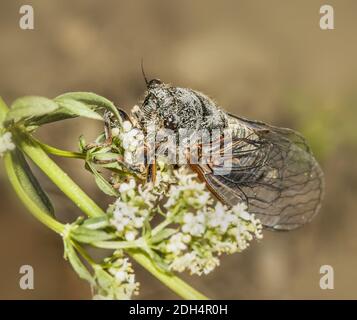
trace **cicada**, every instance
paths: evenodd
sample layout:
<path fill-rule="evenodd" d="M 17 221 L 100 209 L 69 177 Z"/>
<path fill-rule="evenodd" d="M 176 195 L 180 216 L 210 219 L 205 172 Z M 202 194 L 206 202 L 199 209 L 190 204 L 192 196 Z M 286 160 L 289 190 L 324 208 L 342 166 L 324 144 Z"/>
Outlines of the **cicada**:
<path fill-rule="evenodd" d="M 147 127 L 155 125 L 156 130 L 168 129 L 176 133 L 182 130 L 194 131 L 203 129 L 209 131 L 231 129 L 233 133 L 229 144 L 224 146 L 225 152 L 230 151 L 231 158 L 229 171 L 221 174 L 224 163 L 211 162 L 201 163 L 197 161 L 188 163 L 218 200 L 231 207 L 240 202 L 246 202 L 249 212 L 255 214 L 266 228 L 277 230 L 291 230 L 299 227 L 310 221 L 319 211 L 324 191 L 324 182 L 323 173 L 311 150 L 303 136 L 297 132 L 290 129 L 277 127 L 258 121 L 253 121 L 225 112 L 211 99 L 203 93 L 191 89 L 177 87 L 166 84 L 156 79 L 147 82 L 147 91 L 142 103 L 133 114 L 131 120 L 138 127 L 145 131 Z M 155 161 L 148 164 L 147 179 L 155 179 Z"/>

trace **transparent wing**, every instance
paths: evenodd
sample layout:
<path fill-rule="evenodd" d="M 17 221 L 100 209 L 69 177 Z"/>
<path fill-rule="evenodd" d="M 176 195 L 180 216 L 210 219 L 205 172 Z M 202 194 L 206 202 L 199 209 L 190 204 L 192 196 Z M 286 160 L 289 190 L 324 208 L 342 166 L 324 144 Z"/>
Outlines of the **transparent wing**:
<path fill-rule="evenodd" d="M 231 115 L 239 129 L 238 133 L 234 135 L 230 146 L 233 157 L 231 169 L 228 174 L 220 174 L 224 164 L 202 166 L 196 165 L 195 169 L 206 182 L 209 188 L 221 201 L 231 206 L 241 201 L 246 201 L 250 213 L 254 213 L 266 227 L 278 230 L 289 230 L 297 228 L 310 221 L 318 212 L 322 201 L 324 186 L 323 174 L 319 165 L 313 156 L 304 138 L 298 133 L 293 130 L 271 126 L 263 123 L 240 118 Z"/>

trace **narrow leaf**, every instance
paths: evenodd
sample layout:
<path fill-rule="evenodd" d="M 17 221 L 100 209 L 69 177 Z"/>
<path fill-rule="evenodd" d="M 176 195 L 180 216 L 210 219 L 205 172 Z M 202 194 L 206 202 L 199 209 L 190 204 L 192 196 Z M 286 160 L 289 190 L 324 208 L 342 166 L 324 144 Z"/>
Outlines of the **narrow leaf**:
<path fill-rule="evenodd" d="M 23 97 L 16 100 L 13 103 L 10 110 L 7 115 L 6 120 L 8 122 L 12 120 L 16 122 L 23 119 L 44 115 L 52 112 L 59 108 L 58 104 L 51 100 L 43 97 L 31 96 L 26 96 L 28 97 Z"/>
<path fill-rule="evenodd" d="M 87 228 L 87 229 L 96 230 L 102 229 L 107 227 L 110 225 L 108 220 L 108 216 L 106 215 L 104 215 L 104 216 L 86 219 L 82 225 L 83 226 Z"/>
<path fill-rule="evenodd" d="M 59 98 L 55 100 L 61 107 L 67 110 L 74 115 L 75 115 L 92 119 L 99 120 L 103 120 L 103 117 L 99 114 L 91 109 L 88 105 L 82 102 L 73 99 L 63 98 Z"/>
<path fill-rule="evenodd" d="M 151 242 L 154 244 L 166 239 L 177 232 L 177 229 L 167 228 L 166 228 L 162 230 L 154 236 L 152 237 Z"/>
<path fill-rule="evenodd" d="M 103 270 L 100 266 L 96 266 L 95 269 L 95 277 L 98 284 L 101 289 L 108 290 L 112 285 L 114 281 L 114 278 L 107 272 Z"/>
<path fill-rule="evenodd" d="M 18 150 L 12 151 L 12 157 L 14 165 L 14 169 L 19 182 L 23 189 L 32 200 L 44 211 L 54 217 L 54 209 L 52 204 L 47 194 L 42 188 L 40 184 L 32 172 L 22 153 Z"/>
<path fill-rule="evenodd" d="M 84 227 L 79 227 L 75 229 L 72 232 L 73 237 L 78 241 L 84 243 L 93 243 L 93 242 L 110 240 L 115 239 L 116 235 L 112 233 L 108 233 L 104 231 L 98 230 L 94 230 L 88 229 Z"/>
<path fill-rule="evenodd" d="M 68 110 L 64 108 L 59 108 L 54 111 L 48 114 L 42 115 L 43 116 L 34 117 L 26 121 L 26 123 L 36 126 L 38 126 L 59 121 L 74 118 L 78 116 L 76 115 L 75 115 Z"/>
<path fill-rule="evenodd" d="M 98 172 L 93 165 L 88 162 L 87 161 L 87 165 L 94 175 L 95 181 L 97 185 L 100 189 L 101 191 L 110 196 L 114 196 L 118 198 L 119 194 L 107 180 L 100 174 Z"/>
<path fill-rule="evenodd" d="M 86 280 L 93 285 L 94 285 L 95 282 L 92 276 L 88 270 L 78 256 L 77 253 L 69 241 L 70 240 L 64 240 L 65 254 L 65 256 L 69 261 L 73 268 L 80 278 Z"/>
<path fill-rule="evenodd" d="M 113 103 L 109 100 L 101 96 L 94 93 L 88 92 L 71 92 L 60 95 L 54 99 L 56 100 L 65 98 L 68 99 L 72 99 L 83 102 L 90 105 L 94 105 L 100 108 L 103 108 L 107 110 L 112 112 L 119 121 L 122 122 L 122 120 L 119 111 Z"/>

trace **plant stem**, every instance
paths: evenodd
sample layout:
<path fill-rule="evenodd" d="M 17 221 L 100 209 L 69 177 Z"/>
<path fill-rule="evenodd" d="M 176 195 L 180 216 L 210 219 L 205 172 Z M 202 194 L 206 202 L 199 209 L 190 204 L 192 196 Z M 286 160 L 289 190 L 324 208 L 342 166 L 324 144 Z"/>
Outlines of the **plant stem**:
<path fill-rule="evenodd" d="M 164 221 L 159 224 L 153 229 L 152 230 L 152 236 L 154 236 L 162 230 L 167 226 L 171 224 L 173 222 L 169 219 L 167 217 Z"/>
<path fill-rule="evenodd" d="M 83 191 L 80 188 L 67 174 L 63 172 L 61 168 L 52 161 L 38 143 L 31 138 L 28 133 L 23 132 L 17 129 L 13 129 L 13 134 L 17 145 L 66 195 L 85 213 L 90 217 L 96 217 L 105 215 L 105 212 Z M 196 300 L 207 299 L 205 296 L 197 291 L 182 280 L 172 274 L 166 273 L 158 269 L 148 257 L 146 254 L 141 251 L 132 251 L 129 252 L 135 260 L 172 290 L 185 299 L 194 299 Z"/>
<path fill-rule="evenodd" d="M 12 131 L 16 144 L 60 189 L 65 194 L 86 214 L 90 217 L 97 217 L 104 214 L 103 210 L 89 197 L 85 193 L 56 163 L 52 161 L 46 153 L 37 142 L 32 139 L 28 134 L 17 129 L 12 130 Z"/>
<path fill-rule="evenodd" d="M 186 299 L 201 300 L 207 300 L 208 298 L 190 286 L 185 282 L 176 276 L 170 273 L 166 273 L 160 270 L 156 267 L 148 256 L 144 253 L 138 250 L 130 250 L 129 252 L 132 258 L 144 267 L 148 271 L 173 291 L 180 296 Z"/>
<path fill-rule="evenodd" d="M 106 249 L 116 250 L 119 249 L 130 249 L 141 247 L 139 246 L 144 247 L 144 244 L 139 240 L 143 240 L 139 238 L 138 240 L 129 242 L 127 241 L 98 241 L 91 244 L 92 245 L 95 247 Z"/>
<path fill-rule="evenodd" d="M 84 159 L 86 158 L 86 155 L 78 152 L 75 152 L 64 150 L 59 149 L 41 142 L 36 139 L 32 137 L 32 140 L 36 142 L 39 146 L 40 145 L 43 150 L 48 153 L 58 156 L 67 158 Z"/>
<path fill-rule="evenodd" d="M 73 246 L 77 251 L 92 267 L 96 265 L 96 263 L 82 247 L 75 241 L 71 240 L 71 243 Z"/>

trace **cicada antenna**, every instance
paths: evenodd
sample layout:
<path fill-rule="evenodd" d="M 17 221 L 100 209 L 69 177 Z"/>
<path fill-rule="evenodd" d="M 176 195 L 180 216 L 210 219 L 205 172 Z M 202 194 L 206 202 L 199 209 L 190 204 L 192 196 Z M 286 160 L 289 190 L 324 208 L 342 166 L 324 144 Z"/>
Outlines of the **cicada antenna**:
<path fill-rule="evenodd" d="M 143 58 L 141 60 L 141 68 L 142 74 L 144 78 L 147 88 L 149 84 L 149 82 L 146 76 L 144 69 L 144 65 Z"/>

